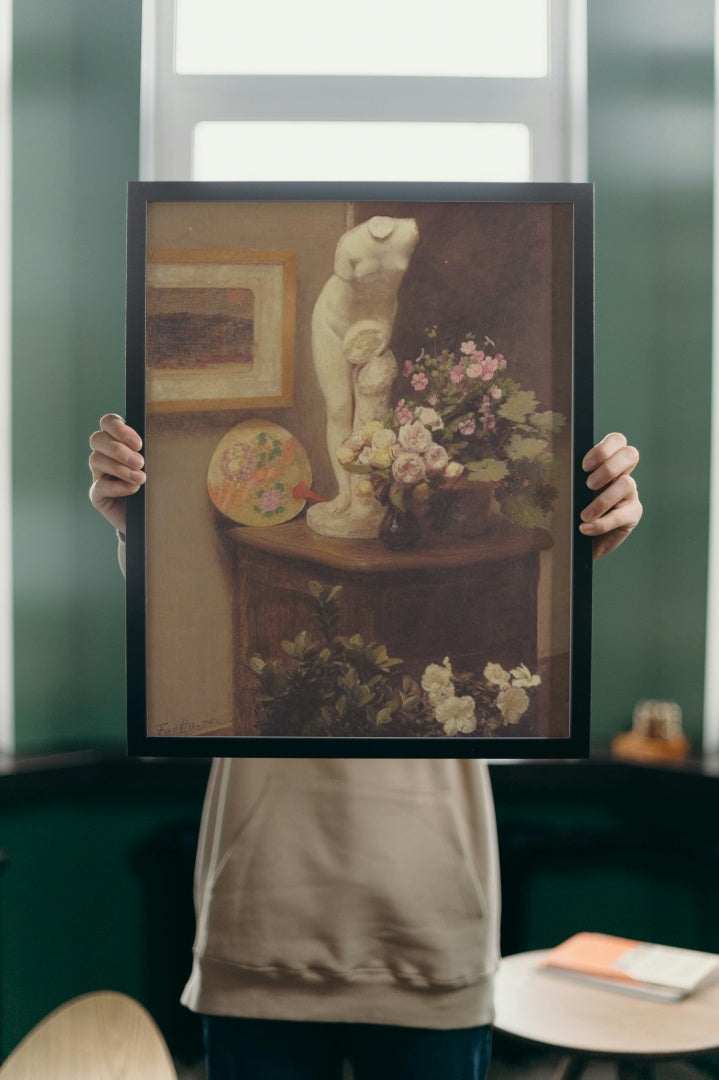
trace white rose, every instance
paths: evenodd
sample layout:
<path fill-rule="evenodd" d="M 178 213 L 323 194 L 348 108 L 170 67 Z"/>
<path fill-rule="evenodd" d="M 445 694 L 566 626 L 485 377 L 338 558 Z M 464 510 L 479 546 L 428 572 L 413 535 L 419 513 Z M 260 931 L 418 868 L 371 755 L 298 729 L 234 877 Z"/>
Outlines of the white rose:
<path fill-rule="evenodd" d="M 425 426 L 434 431 L 442 429 L 444 425 L 442 419 L 439 414 L 435 409 L 423 406 L 419 406 L 415 411 L 415 418 Z"/>
<path fill-rule="evenodd" d="M 525 664 L 521 664 L 518 668 L 511 669 L 510 674 L 512 678 L 512 685 L 520 687 L 533 687 L 541 684 L 541 677 L 537 674 L 532 675 Z"/>
<path fill-rule="evenodd" d="M 420 454 L 424 453 L 433 442 L 432 436 L 430 431 L 424 424 L 416 420 L 410 423 L 402 425 L 399 430 L 398 437 L 400 443 L 404 449 Z"/>
<path fill-rule="evenodd" d="M 448 698 L 435 709 L 436 719 L 443 727 L 446 734 L 452 736 L 460 732 L 468 734 L 476 730 L 477 725 L 474 699 L 470 696 Z"/>
<path fill-rule="evenodd" d="M 502 688 L 509 687 L 510 683 L 509 673 L 505 671 L 501 665 L 497 663 L 490 662 L 485 666 L 484 673 L 484 677 L 489 684 Z"/>
<path fill-rule="evenodd" d="M 424 480 L 426 475 L 426 471 L 423 459 L 418 453 L 403 451 L 397 455 L 392 464 L 392 475 L 399 483 L 407 485 L 414 485 Z"/>
<path fill-rule="evenodd" d="M 451 461 L 446 466 L 444 472 L 446 479 L 451 480 L 457 479 L 464 471 L 464 465 L 459 462 Z"/>
<path fill-rule="evenodd" d="M 430 664 L 426 667 L 421 679 L 422 688 L 430 697 L 437 696 L 438 700 L 443 700 L 454 693 L 452 679 L 452 669 L 447 657 L 443 664 Z"/>
<path fill-rule="evenodd" d="M 427 471 L 431 473 L 437 473 L 444 472 L 449 462 L 447 451 L 439 444 L 433 443 L 424 454 L 424 460 Z"/>
<path fill-rule="evenodd" d="M 343 465 L 352 464 L 355 460 L 355 451 L 350 446 L 343 444 L 337 450 L 336 455 L 338 462 Z"/>
<path fill-rule="evenodd" d="M 524 689 L 516 685 L 503 688 L 498 695 L 496 703 L 506 723 L 515 725 L 525 713 L 529 705 L 529 697 Z"/>

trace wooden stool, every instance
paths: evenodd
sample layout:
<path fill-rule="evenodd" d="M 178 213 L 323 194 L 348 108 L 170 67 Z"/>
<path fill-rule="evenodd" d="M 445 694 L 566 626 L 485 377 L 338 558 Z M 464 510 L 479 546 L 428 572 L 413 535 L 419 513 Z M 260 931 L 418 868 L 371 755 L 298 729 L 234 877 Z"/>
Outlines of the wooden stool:
<path fill-rule="evenodd" d="M 719 1047 L 719 981 L 678 1002 L 661 1002 L 590 985 L 580 981 L 551 974 L 538 966 L 547 950 L 510 955 L 502 960 L 496 982 L 496 1031 L 541 1047 L 561 1051 L 565 1055 L 551 1080 L 576 1080 L 592 1058 L 612 1059 L 616 1064 L 620 1078 L 652 1076 L 653 1062 L 660 1059 L 679 1058 L 714 1051 Z"/>
<path fill-rule="evenodd" d="M 133 999 L 121 993 L 103 991 L 80 996 L 54 1010 L 25 1037 L 0 1068 L 1 1080 L 177 1080 L 177 1075 L 167 1047 L 157 1026 L 144 1008 Z"/>

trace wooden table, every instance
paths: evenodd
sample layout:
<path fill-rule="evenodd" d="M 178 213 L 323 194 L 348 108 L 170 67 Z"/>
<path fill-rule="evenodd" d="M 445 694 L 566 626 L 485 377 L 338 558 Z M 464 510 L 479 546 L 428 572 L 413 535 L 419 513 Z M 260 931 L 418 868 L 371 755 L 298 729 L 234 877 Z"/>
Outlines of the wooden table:
<path fill-rule="evenodd" d="M 282 639 L 292 639 L 304 628 L 316 634 L 307 582 L 343 586 L 344 634 L 360 633 L 365 640 L 385 643 L 391 655 L 403 659 L 407 672 L 418 678 L 429 662 L 441 663 L 448 654 L 456 670 L 482 670 L 489 660 L 511 667 L 524 662 L 534 671 L 537 659 L 537 590 L 540 550 L 551 546 L 551 538 L 544 531 L 523 529 L 502 521 L 484 535 L 469 540 L 428 533 L 414 551 L 391 551 L 378 540 L 333 539 L 313 534 L 302 518 L 270 528 L 233 528 L 228 536 L 234 552 L 234 648 L 235 728 L 237 734 L 251 734 L 255 709 L 255 681 L 248 666 L 253 655 L 280 659 Z"/>
<path fill-rule="evenodd" d="M 678 1058 L 714 1051 L 719 1047 L 719 982 L 678 1002 L 660 1002 L 597 987 L 542 971 L 539 965 L 547 950 L 516 954 L 503 959 L 497 976 L 495 1029 L 502 1034 L 565 1053 L 552 1080 L 569 1080 L 578 1077 L 592 1058 L 613 1059 L 617 1064 L 620 1077 L 650 1076 L 656 1059 Z"/>

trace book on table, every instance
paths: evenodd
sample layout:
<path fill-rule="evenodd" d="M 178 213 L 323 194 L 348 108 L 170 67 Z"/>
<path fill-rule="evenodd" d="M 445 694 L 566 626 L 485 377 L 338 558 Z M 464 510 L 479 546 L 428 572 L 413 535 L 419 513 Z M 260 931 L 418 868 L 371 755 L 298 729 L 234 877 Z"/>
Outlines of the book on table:
<path fill-rule="evenodd" d="M 677 1001 L 702 988 L 719 977 L 719 955 L 689 949 L 637 941 L 599 933 L 580 932 L 549 951 L 540 966 L 549 973 L 572 978 L 602 987 L 663 1001 Z"/>

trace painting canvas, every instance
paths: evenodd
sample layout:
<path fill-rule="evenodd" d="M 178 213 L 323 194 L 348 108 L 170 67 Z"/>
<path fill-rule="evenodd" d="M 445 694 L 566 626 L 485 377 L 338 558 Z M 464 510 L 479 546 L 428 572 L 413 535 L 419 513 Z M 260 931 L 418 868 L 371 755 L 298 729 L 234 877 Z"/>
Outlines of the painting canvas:
<path fill-rule="evenodd" d="M 128 505 L 128 739 L 130 752 L 192 755 L 578 757 L 588 749 L 591 544 L 576 528 L 584 496 L 580 461 L 592 438 L 592 191 L 588 185 L 386 185 L 146 183 L 130 185 L 126 415 L 144 439 L 149 483 Z"/>

